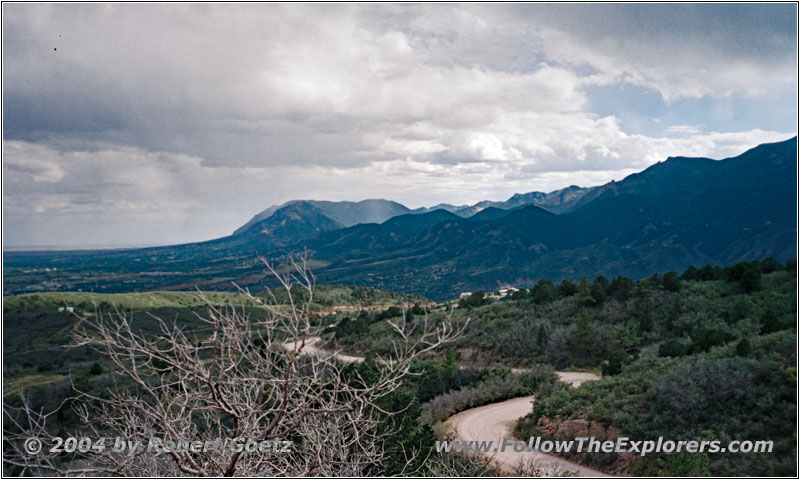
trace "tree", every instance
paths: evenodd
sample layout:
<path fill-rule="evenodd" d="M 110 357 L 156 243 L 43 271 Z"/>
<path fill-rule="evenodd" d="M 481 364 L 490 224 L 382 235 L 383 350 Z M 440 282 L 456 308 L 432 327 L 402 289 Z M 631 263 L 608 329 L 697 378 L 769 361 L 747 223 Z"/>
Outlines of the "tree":
<path fill-rule="evenodd" d="M 768 256 L 761 262 L 760 266 L 762 273 L 767 274 L 777 271 L 781 270 L 784 268 L 782 264 L 772 257 Z"/>
<path fill-rule="evenodd" d="M 660 274 L 656 272 L 656 273 L 652 274 L 649 280 L 653 288 L 657 288 L 662 286 L 663 278 Z"/>
<path fill-rule="evenodd" d="M 622 370 L 623 366 L 631 362 L 632 358 L 628 353 L 620 349 L 612 352 L 607 363 L 602 364 L 602 376 L 611 376 L 619 374 Z"/>
<path fill-rule="evenodd" d="M 381 321 L 398 317 L 403 317 L 405 314 L 402 308 L 398 306 L 390 306 L 385 310 L 379 313 L 376 317 L 375 321 Z"/>
<path fill-rule="evenodd" d="M 795 259 L 788 259 L 786 262 L 785 266 L 785 270 L 788 272 L 792 273 L 796 273 L 797 267 L 797 260 Z"/>
<path fill-rule="evenodd" d="M 567 279 L 563 279 L 561 283 L 558 288 L 558 292 L 561 297 L 568 297 L 574 295 L 578 292 L 578 287 L 574 283 Z"/>
<path fill-rule="evenodd" d="M 678 357 L 682 356 L 686 354 L 688 350 L 688 346 L 675 339 L 671 339 L 661 344 L 659 347 L 658 355 L 661 357 Z"/>
<path fill-rule="evenodd" d="M 578 304 L 582 306 L 590 306 L 594 304 L 595 300 L 592 294 L 592 286 L 586 276 L 583 276 L 577 288 Z"/>
<path fill-rule="evenodd" d="M 553 282 L 548 279 L 540 279 L 533 289 L 533 299 L 535 303 L 540 304 L 551 302 L 557 298 L 557 292 Z"/>
<path fill-rule="evenodd" d="M 601 275 L 597 277 L 592 285 L 591 294 L 593 298 L 597 304 L 601 304 L 605 301 L 607 294 L 609 283 L 605 277 Z"/>
<path fill-rule="evenodd" d="M 512 293 L 510 297 L 512 300 L 517 301 L 525 300 L 528 296 L 528 291 L 524 288 L 519 288 L 519 289 L 513 292 Z"/>
<path fill-rule="evenodd" d="M 4 465 L 22 468 L 22 474 L 145 476 L 312 476 L 365 476 L 404 472 L 392 458 L 404 457 L 404 464 L 419 465 L 420 449 L 399 452 L 393 435 L 403 432 L 413 437 L 416 431 L 406 431 L 402 413 L 410 408 L 408 399 L 396 396 L 413 360 L 458 338 L 466 324 L 458 328 L 447 315 L 439 324 L 420 317 L 411 326 L 402 317 L 386 320 L 394 332 L 393 357 L 376 360 L 370 369 L 360 370 L 347 367 L 354 360 L 319 348 L 325 327 L 312 316 L 314 281 L 303 260 L 291 274 L 279 275 L 268 265 L 285 290 L 287 302 L 265 302 L 252 297 L 264 313 L 253 319 L 242 309 L 208 306 L 201 330 L 187 331 L 175 323 L 156 317 L 159 333 L 143 335 L 125 313 L 99 314 L 85 320 L 75 333 L 76 345 L 96 348 L 112 366 L 113 387 L 99 397 L 83 391 L 73 404 L 88 429 L 75 436 L 118 437 L 147 444 L 151 438 L 208 442 L 240 438 L 291 449 L 289 454 L 255 454 L 228 448 L 199 455 L 186 448 L 162 455 L 118 455 L 109 451 L 75 454 L 79 466 L 69 470 L 70 460 L 44 451 L 35 457 L 25 454 L 22 441 L 29 437 L 48 437 L 47 414 L 39 414 L 24 405 L 16 409 L 4 406 Z M 297 302 L 291 288 L 298 282 L 306 294 Z M 424 436 L 402 443 L 408 446 L 425 444 Z"/>
<path fill-rule="evenodd" d="M 710 265 L 711 264 L 707 264 L 699 270 L 698 273 L 697 279 L 704 281 L 716 280 L 720 278 L 721 271 L 719 267 L 715 267 Z"/>
<path fill-rule="evenodd" d="M 794 318 L 790 316 L 785 316 L 773 305 L 768 305 L 761 315 L 760 320 L 761 325 L 760 332 L 762 335 L 778 331 L 785 329 L 792 328 L 795 324 Z M 785 320 L 781 317 L 786 317 Z"/>
<path fill-rule="evenodd" d="M 662 278 L 662 286 L 666 291 L 676 292 L 680 291 L 681 285 L 679 277 L 675 271 L 668 271 Z"/>
<path fill-rule="evenodd" d="M 739 356 L 749 356 L 752 352 L 752 347 L 747 337 L 742 337 L 736 345 L 736 354 Z"/>
<path fill-rule="evenodd" d="M 415 315 L 423 315 L 427 313 L 428 313 L 426 307 L 420 306 L 420 305 L 417 301 L 411 308 L 411 312 Z"/>
<path fill-rule="evenodd" d="M 677 295 L 674 299 L 666 316 L 664 326 L 664 330 L 668 332 L 672 331 L 676 323 L 680 318 L 681 312 L 681 308 L 680 299 Z"/>
<path fill-rule="evenodd" d="M 739 281 L 740 287 L 746 292 L 750 293 L 760 289 L 761 285 L 761 272 L 755 265 L 751 265 L 745 269 Z"/>
<path fill-rule="evenodd" d="M 459 366 L 456 353 L 452 347 L 448 347 L 445 352 L 445 359 L 442 368 L 442 379 L 445 384 L 446 391 L 456 387 L 459 371 Z"/>
<path fill-rule="evenodd" d="M 704 326 L 696 329 L 693 336 L 693 342 L 692 351 L 708 351 L 711 347 L 724 344 L 733 339 L 733 335 L 729 332 L 719 327 L 709 326 Z"/>
<path fill-rule="evenodd" d="M 684 272 L 681 276 L 681 279 L 687 281 L 697 280 L 698 278 L 698 271 L 696 267 L 694 265 L 690 265 Z"/>
<path fill-rule="evenodd" d="M 468 296 L 460 299 L 458 303 L 460 308 L 469 308 L 481 306 L 487 303 L 487 299 L 484 291 L 479 290 L 472 293 Z"/>
<path fill-rule="evenodd" d="M 579 313 L 571 331 L 570 345 L 570 349 L 573 354 L 573 360 L 578 364 L 584 365 L 593 363 L 594 359 L 594 353 L 595 329 L 591 324 L 588 311 L 584 308 Z"/>
<path fill-rule="evenodd" d="M 634 289 L 634 283 L 632 279 L 627 277 L 619 276 L 613 280 L 609 286 L 609 294 L 617 300 L 623 302 L 629 299 Z"/>
<path fill-rule="evenodd" d="M 675 477 L 698 477 L 711 476 L 709 456 L 706 452 L 699 452 L 693 453 L 682 451 L 668 454 L 657 459 L 657 463 L 661 468 L 658 472 L 658 476 Z"/>
<path fill-rule="evenodd" d="M 536 339 L 536 343 L 539 350 L 543 349 L 547 343 L 548 339 L 548 335 L 543 323 L 540 323 L 537 330 Z"/>
<path fill-rule="evenodd" d="M 637 322 L 640 332 L 650 332 L 653 328 L 652 310 L 649 301 L 641 298 L 636 298 L 634 301 L 632 316 Z"/>

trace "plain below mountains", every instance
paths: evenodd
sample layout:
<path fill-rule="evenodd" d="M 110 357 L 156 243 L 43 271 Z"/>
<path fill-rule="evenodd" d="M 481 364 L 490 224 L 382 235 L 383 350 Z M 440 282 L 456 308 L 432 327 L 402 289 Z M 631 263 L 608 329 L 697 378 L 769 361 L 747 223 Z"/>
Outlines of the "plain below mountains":
<path fill-rule="evenodd" d="M 772 256 L 781 260 L 796 256 L 796 221 L 797 137 L 783 142 L 761 145 L 731 159 L 671 157 L 623 180 L 589 188 L 572 186 L 550 193 L 535 192 L 515 195 L 503 203 L 487 201 L 465 206 L 441 205 L 433 208 L 413 210 L 388 200 L 365 200 L 360 202 L 294 201 L 264 210 L 228 237 L 207 242 L 147 249 L 95 252 L 4 252 L 5 294 L 56 289 L 110 291 L 162 288 L 231 288 L 231 282 L 257 289 L 268 281 L 257 258 L 262 255 L 278 263 L 307 248 L 320 282 L 362 285 L 423 294 L 439 300 L 476 289 L 495 289 L 501 285 L 530 285 L 541 278 L 559 279 L 617 275 L 642 276 L 656 271 L 681 270 L 692 264 L 726 264 Z"/>

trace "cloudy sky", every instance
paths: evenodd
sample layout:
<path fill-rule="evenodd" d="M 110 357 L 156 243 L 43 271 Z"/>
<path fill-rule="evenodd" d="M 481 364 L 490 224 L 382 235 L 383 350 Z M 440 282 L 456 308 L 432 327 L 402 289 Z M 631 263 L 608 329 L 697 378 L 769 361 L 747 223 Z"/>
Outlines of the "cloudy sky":
<path fill-rule="evenodd" d="M 225 236 L 265 207 L 294 198 L 341 200 L 388 198 L 412 206 L 505 199 L 516 192 L 548 191 L 571 185 L 591 186 L 627 176 L 671 155 L 723 157 L 736 155 L 759 143 L 782 140 L 797 134 L 797 17 L 795 4 L 728 5 L 698 4 L 656 5 L 500 4 L 359 5 L 5 4 L 2 19 L 3 114 L 3 228 L 5 246 L 38 245 L 82 246 L 164 244 Z"/>

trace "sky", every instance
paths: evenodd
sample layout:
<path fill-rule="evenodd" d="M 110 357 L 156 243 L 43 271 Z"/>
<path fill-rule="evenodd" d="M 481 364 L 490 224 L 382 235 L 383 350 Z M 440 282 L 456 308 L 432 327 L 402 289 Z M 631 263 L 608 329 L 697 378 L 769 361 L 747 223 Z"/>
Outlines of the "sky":
<path fill-rule="evenodd" d="M 412 207 L 506 199 L 517 192 L 550 191 L 571 185 L 590 186 L 624 178 L 670 156 L 731 157 L 761 143 L 784 140 L 797 134 L 798 111 L 797 8 L 796 4 L 12 4 L 2 4 L 2 105 L 3 241 L 5 246 L 98 246 L 166 244 L 204 240 L 227 235 L 264 208 L 292 199 L 351 200 L 386 198 Z"/>

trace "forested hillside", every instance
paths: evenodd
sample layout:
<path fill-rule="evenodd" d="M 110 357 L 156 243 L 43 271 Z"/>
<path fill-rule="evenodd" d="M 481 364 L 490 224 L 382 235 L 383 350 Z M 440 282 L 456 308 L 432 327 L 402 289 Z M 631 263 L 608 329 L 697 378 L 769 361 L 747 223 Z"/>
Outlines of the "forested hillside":
<path fill-rule="evenodd" d="M 537 422 L 551 423 L 573 419 L 598 423 L 639 441 L 662 437 L 675 439 L 772 440 L 776 446 L 773 454 L 706 454 L 667 456 L 649 455 L 644 459 L 620 461 L 616 454 L 572 458 L 610 472 L 640 475 L 793 475 L 796 456 L 796 262 L 782 264 L 770 258 L 761 262 L 743 263 L 724 268 L 708 265 L 637 280 L 626 277 L 554 283 L 546 279 L 501 299 L 479 291 L 458 301 L 457 315 L 471 318 L 470 328 L 454 347 L 453 360 L 461 365 L 484 366 L 501 363 L 507 366 L 538 369 L 542 363 L 560 369 L 586 369 L 602 374 L 604 379 L 573 389 L 563 387 L 541 390 L 532 415 L 519 423 L 516 433 L 521 438 L 548 434 L 537 429 Z M 422 381 L 425 392 L 440 392 L 429 418 L 440 420 L 462 409 L 531 392 L 521 383 L 484 382 L 475 390 L 457 386 L 445 367 L 438 367 Z M 380 317 L 363 314 L 344 323 L 349 327 L 335 332 L 340 344 L 354 350 L 388 354 L 391 332 Z M 421 308 L 406 314 L 412 319 L 425 313 Z"/>

